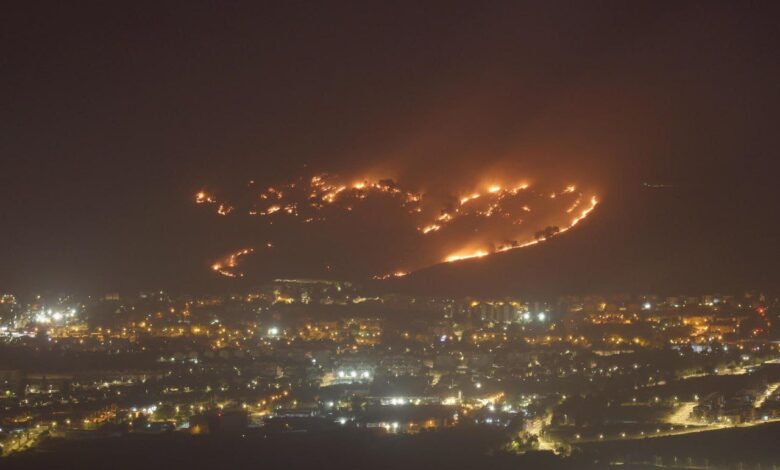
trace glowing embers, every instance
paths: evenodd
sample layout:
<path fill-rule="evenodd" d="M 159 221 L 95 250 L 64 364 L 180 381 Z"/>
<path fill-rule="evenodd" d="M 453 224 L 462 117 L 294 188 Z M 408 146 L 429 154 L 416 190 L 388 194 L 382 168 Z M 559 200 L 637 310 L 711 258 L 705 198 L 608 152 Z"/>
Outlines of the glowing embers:
<path fill-rule="evenodd" d="M 526 190 L 530 187 L 528 183 L 523 182 L 513 186 L 504 186 L 497 184 L 492 184 L 487 187 L 485 193 L 475 192 L 462 196 L 458 199 L 459 205 L 449 210 L 443 210 L 441 214 L 436 218 L 436 223 L 435 221 L 417 229 L 424 234 L 437 231 L 442 228 L 443 224 L 451 222 L 459 218 L 475 214 L 485 217 L 492 217 L 500 214 L 506 217 L 512 216 L 508 211 L 504 210 L 502 203 L 505 199 L 515 197 L 522 191 Z M 478 209 L 474 208 L 477 200 L 484 201 L 488 201 L 486 206 L 482 206 Z M 526 205 L 523 209 L 530 211 Z"/>
<path fill-rule="evenodd" d="M 584 219 L 594 210 L 599 201 L 596 196 L 592 196 L 590 200 L 590 205 L 585 209 L 581 211 L 579 215 L 572 220 L 569 226 L 561 230 L 562 231 L 567 230 L 571 228 Z"/>
<path fill-rule="evenodd" d="M 230 206 L 224 204 L 220 204 L 217 210 L 217 214 L 224 216 L 232 212 L 234 208 Z"/>
<path fill-rule="evenodd" d="M 223 276 L 231 278 L 241 277 L 245 274 L 235 271 L 241 258 L 254 252 L 254 249 L 250 248 L 245 248 L 229 255 L 223 259 L 213 264 L 211 268 L 213 271 Z"/>
<path fill-rule="evenodd" d="M 536 232 L 535 237 L 522 242 L 516 240 L 506 243 L 499 243 L 495 248 L 490 250 L 484 249 L 463 249 L 449 255 L 444 258 L 443 262 L 454 262 L 468 259 L 484 257 L 492 253 L 501 252 L 532 246 L 569 230 L 587 217 L 595 208 L 599 202 L 597 196 L 591 196 L 588 207 L 580 211 L 578 215 L 570 220 L 569 224 L 563 227 L 553 226 L 549 226 L 542 230 Z M 569 213 L 573 212 L 580 203 L 581 196 L 580 194 L 575 202 L 566 212 Z M 574 186 L 568 186 L 563 193 L 571 193 L 575 191 Z M 530 208 L 523 206 L 523 209 L 530 213 Z"/>
<path fill-rule="evenodd" d="M 489 252 L 482 250 L 476 250 L 478 251 L 463 253 L 456 253 L 448 256 L 444 261 L 447 262 L 452 262 L 481 257 L 488 256 Z"/>
<path fill-rule="evenodd" d="M 204 191 L 199 191 L 195 196 L 195 202 L 198 204 L 212 204 L 216 202 L 216 201 L 213 196 Z"/>
<path fill-rule="evenodd" d="M 402 271 L 398 271 L 396 272 L 382 275 L 378 275 L 372 276 L 373 279 L 380 280 L 385 280 L 393 278 L 398 278 L 403 277 L 409 274 L 410 273 Z"/>
<path fill-rule="evenodd" d="M 259 189 L 255 182 L 225 190 L 233 199 L 229 201 L 203 190 L 195 194 L 195 203 L 215 208 L 216 213 L 235 221 L 238 215 L 247 214 L 260 222 L 257 228 L 265 239 L 298 238 L 298 243 L 282 244 L 277 258 L 318 271 L 325 264 L 329 275 L 356 268 L 349 263 L 332 270 L 331 263 L 324 260 L 334 246 L 349 249 L 349 255 L 368 259 L 359 263 L 359 274 L 381 279 L 392 279 L 432 265 L 488 256 L 492 254 L 535 245 L 567 231 L 589 215 L 598 203 L 598 198 L 574 185 L 545 185 L 535 182 L 534 187 L 520 178 L 507 184 L 494 181 L 476 186 L 454 181 L 430 189 L 430 194 L 406 187 L 391 179 L 345 178 L 322 173 Z M 253 249 L 247 248 L 226 256 L 212 266 L 213 271 L 225 277 L 242 277 L 246 269 L 238 269 Z M 237 222 L 242 232 L 248 230 L 244 222 Z M 310 224 L 317 224 L 316 232 L 306 227 Z M 259 241 L 247 244 L 256 247 L 263 244 Z"/>

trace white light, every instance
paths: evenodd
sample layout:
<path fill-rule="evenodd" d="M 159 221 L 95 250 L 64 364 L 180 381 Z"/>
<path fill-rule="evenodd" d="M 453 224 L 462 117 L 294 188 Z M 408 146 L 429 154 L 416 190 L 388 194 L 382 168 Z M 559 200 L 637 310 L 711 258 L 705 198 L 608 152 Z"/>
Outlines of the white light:
<path fill-rule="evenodd" d="M 268 329 L 268 335 L 271 336 L 277 336 L 279 333 L 279 329 L 276 327 L 272 327 Z"/>
<path fill-rule="evenodd" d="M 348 420 L 344 417 L 340 417 L 338 420 L 338 422 L 342 425 L 344 425 L 347 421 Z"/>
<path fill-rule="evenodd" d="M 55 312 L 54 314 L 53 312 L 52 318 L 56 321 L 61 321 L 63 318 L 63 314 L 60 312 Z"/>
<path fill-rule="evenodd" d="M 353 370 L 352 372 L 351 370 L 349 374 L 351 378 L 356 378 L 357 376 L 357 372 Z"/>
<path fill-rule="evenodd" d="M 531 319 L 531 314 L 528 312 L 526 312 L 522 314 L 522 319 L 525 321 L 530 321 Z"/>
<path fill-rule="evenodd" d="M 645 302 L 643 306 L 643 307 L 645 310 L 649 310 L 653 307 L 652 306 L 650 302 Z"/>
<path fill-rule="evenodd" d="M 442 335 L 440 338 L 441 343 L 442 342 L 446 341 L 447 337 L 446 335 Z"/>
<path fill-rule="evenodd" d="M 479 382 L 478 381 L 475 385 L 477 389 L 480 389 L 482 386 L 483 385 Z"/>
<path fill-rule="evenodd" d="M 345 374 L 344 371 L 340 371 L 342 370 L 338 371 L 338 377 L 340 378 L 344 378 Z"/>
<path fill-rule="evenodd" d="M 537 315 L 537 319 L 541 322 L 545 321 L 546 316 L 545 313 L 542 312 Z"/>
<path fill-rule="evenodd" d="M 363 371 L 361 375 L 362 378 L 370 378 L 370 373 L 367 371 Z"/>

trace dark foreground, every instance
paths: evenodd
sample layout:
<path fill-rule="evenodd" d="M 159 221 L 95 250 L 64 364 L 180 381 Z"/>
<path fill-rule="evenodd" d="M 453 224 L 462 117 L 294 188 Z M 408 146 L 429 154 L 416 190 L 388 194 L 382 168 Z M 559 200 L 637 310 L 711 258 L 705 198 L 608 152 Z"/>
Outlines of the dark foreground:
<path fill-rule="evenodd" d="M 674 437 L 587 445 L 573 451 L 569 457 L 560 457 L 544 451 L 517 455 L 501 450 L 499 433 L 491 429 L 479 428 L 428 433 L 412 436 L 391 436 L 352 431 L 313 433 L 254 434 L 231 436 L 192 436 L 174 433 L 153 435 L 129 435 L 91 440 L 51 439 L 34 451 L 0 460 L 0 468 L 19 469 L 104 469 L 160 469 L 165 468 L 202 469 L 242 468 L 395 469 L 600 469 L 605 468 L 638 469 L 663 468 L 695 469 L 780 469 L 780 424 L 760 426 Z"/>

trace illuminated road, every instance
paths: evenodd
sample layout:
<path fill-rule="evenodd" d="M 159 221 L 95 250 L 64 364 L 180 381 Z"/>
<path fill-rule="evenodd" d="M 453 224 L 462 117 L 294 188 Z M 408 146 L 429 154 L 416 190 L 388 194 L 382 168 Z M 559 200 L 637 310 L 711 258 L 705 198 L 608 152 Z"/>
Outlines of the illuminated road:
<path fill-rule="evenodd" d="M 556 450 L 560 447 L 558 442 L 550 439 L 548 434 L 544 430 L 549 427 L 552 421 L 552 412 L 548 412 L 546 415 L 538 417 L 528 422 L 524 426 L 520 436 L 525 434 L 536 437 L 538 445 L 537 450 L 550 451 L 556 452 Z M 520 453 L 528 449 L 519 449 Z"/>
<path fill-rule="evenodd" d="M 35 427 L 18 433 L 14 433 L 12 437 L 3 442 L 2 452 L 2 456 L 5 457 L 17 452 L 21 452 L 32 449 L 42 441 L 42 436 L 49 430 L 48 426 L 39 425 Z"/>
<path fill-rule="evenodd" d="M 556 447 L 555 441 L 549 440 L 544 432 L 544 428 L 551 424 L 552 414 L 548 414 L 547 416 L 534 419 L 526 427 L 526 432 L 531 435 L 538 437 L 539 450 L 553 451 Z"/>
<path fill-rule="evenodd" d="M 690 374 L 680 377 L 680 379 L 685 380 L 696 378 L 706 377 L 711 376 L 726 376 L 743 375 L 748 373 L 749 369 L 744 366 L 728 369 L 720 369 L 715 372 L 711 373 L 698 373 Z"/>
<path fill-rule="evenodd" d="M 769 385 L 763 394 L 759 396 L 754 404 L 754 408 L 758 409 L 762 407 L 764 403 L 780 386 L 780 382 Z"/>
<path fill-rule="evenodd" d="M 686 425 L 698 426 L 703 425 L 703 423 L 693 420 L 690 417 L 697 403 L 698 402 L 683 402 L 677 409 L 673 411 L 665 421 L 668 424 L 685 426 Z"/>
<path fill-rule="evenodd" d="M 600 442 L 631 439 L 641 439 L 673 436 L 704 432 L 709 432 L 737 428 L 745 428 L 775 422 L 780 422 L 780 418 L 768 418 L 740 424 L 721 423 L 715 424 L 707 423 L 691 418 L 692 413 L 698 402 L 682 402 L 663 422 L 677 427 L 671 430 L 647 433 L 642 435 L 627 436 L 605 436 L 601 438 L 576 440 L 575 442 Z M 765 401 L 780 388 L 780 382 L 770 384 L 764 392 L 756 400 L 753 405 L 756 409 L 761 408 Z M 732 375 L 745 373 L 746 369 L 742 368 L 723 375 Z"/>
<path fill-rule="evenodd" d="M 780 418 L 776 418 L 740 424 L 697 425 L 696 427 L 683 425 L 682 427 L 671 430 L 651 432 L 637 435 L 621 435 L 605 436 L 602 438 L 585 438 L 572 440 L 569 443 L 573 445 L 583 443 L 623 441 L 647 439 L 676 436 L 707 432 L 713 432 L 737 428 L 747 428 L 770 423 L 780 422 Z"/>

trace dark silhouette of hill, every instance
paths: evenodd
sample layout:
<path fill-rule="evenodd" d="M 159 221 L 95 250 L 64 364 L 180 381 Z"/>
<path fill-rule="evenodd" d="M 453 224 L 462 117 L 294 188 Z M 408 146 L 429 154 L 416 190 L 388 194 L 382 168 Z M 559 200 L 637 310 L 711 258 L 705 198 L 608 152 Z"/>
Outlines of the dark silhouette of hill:
<path fill-rule="evenodd" d="M 632 184 L 610 191 L 593 214 L 574 229 L 536 246 L 463 262 L 436 266 L 395 281 L 394 289 L 403 292 L 458 296 L 469 295 L 507 295 L 546 296 L 572 293 L 607 292 L 657 293 L 740 292 L 750 289 L 772 289 L 778 282 L 778 251 L 763 249 L 777 241 L 776 221 L 754 209 L 758 198 L 773 196 L 767 188 L 724 186 L 717 184 L 693 186 L 649 187 L 642 184 Z"/>

